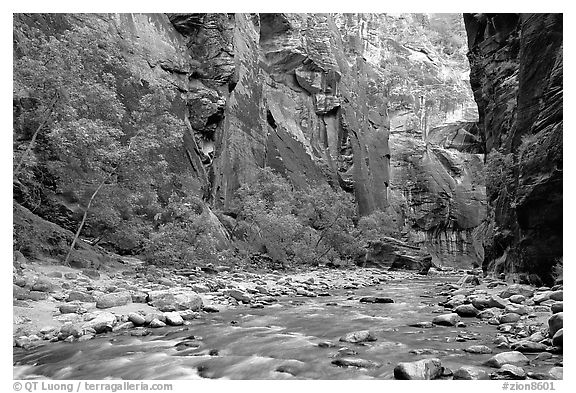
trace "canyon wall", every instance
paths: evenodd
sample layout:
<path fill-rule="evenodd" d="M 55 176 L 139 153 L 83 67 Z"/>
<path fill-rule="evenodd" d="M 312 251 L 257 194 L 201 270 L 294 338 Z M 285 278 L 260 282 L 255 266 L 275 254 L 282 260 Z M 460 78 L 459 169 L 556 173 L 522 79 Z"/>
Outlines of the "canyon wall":
<path fill-rule="evenodd" d="M 48 37 L 75 28 L 90 29 L 104 40 L 117 43 L 122 49 L 120 55 L 127 68 L 121 72 L 112 69 L 120 99 L 127 110 L 125 125 L 129 130 L 141 98 L 160 85 L 175 92 L 169 112 L 182 121 L 184 173 L 178 174 L 178 192 L 200 197 L 209 205 L 226 213 L 237 189 L 252 179 L 259 168 L 268 166 L 289 179 L 296 189 L 323 183 L 354 194 L 360 216 L 381 210 L 390 215 L 404 240 L 426 246 L 439 263 L 474 265 L 484 252 L 473 233 L 485 217 L 482 169 L 482 144 L 474 123 L 477 115 L 467 78 L 468 68 L 460 14 L 119 14 L 60 15 L 20 14 L 15 16 L 15 37 L 33 30 Z M 74 208 L 54 191 L 35 212 L 50 221 L 61 221 L 62 209 Z M 16 92 L 17 101 L 26 100 L 26 92 Z M 74 229 L 76 223 L 67 221 L 65 226 Z"/>
<path fill-rule="evenodd" d="M 490 207 L 489 212 L 490 224 L 484 227 L 485 256 L 483 266 L 489 272 L 509 273 L 511 278 L 518 279 L 527 273 L 529 280 L 551 282 L 553 268 L 562 258 L 563 187 L 562 183 L 563 163 L 562 131 L 563 127 L 563 14 L 465 14 L 464 18 L 467 32 L 471 67 L 471 82 L 479 112 L 481 133 L 487 153 L 487 193 Z"/>

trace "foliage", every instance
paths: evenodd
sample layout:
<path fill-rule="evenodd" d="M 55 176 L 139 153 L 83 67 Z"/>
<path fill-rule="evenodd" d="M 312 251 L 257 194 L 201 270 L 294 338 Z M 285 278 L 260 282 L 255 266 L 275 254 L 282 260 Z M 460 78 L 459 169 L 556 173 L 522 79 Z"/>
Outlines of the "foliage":
<path fill-rule="evenodd" d="M 484 168 L 485 172 L 485 180 L 487 187 L 487 193 L 490 200 L 495 199 L 498 194 L 503 190 L 508 190 L 508 187 L 512 184 L 514 177 L 514 158 L 512 153 L 504 154 L 496 150 L 492 150 L 486 157 L 486 163 Z"/>

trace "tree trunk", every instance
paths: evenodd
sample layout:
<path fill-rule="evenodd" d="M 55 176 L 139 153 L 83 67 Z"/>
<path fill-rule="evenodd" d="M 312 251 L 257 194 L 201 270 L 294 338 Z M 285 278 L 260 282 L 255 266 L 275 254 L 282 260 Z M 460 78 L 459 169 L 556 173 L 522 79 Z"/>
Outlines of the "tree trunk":
<path fill-rule="evenodd" d="M 94 199 L 103 186 L 110 176 L 106 176 L 99 185 L 92 195 L 85 210 L 82 220 L 74 237 L 70 248 L 68 252 L 64 261 L 64 265 L 69 265 L 68 261 L 82 230 L 84 225 L 91 205 Z"/>

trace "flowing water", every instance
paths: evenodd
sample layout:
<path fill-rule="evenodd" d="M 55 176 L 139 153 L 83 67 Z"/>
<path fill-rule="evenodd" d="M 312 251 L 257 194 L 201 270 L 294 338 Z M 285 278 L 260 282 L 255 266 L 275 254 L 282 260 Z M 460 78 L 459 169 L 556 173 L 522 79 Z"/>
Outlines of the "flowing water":
<path fill-rule="evenodd" d="M 444 327 L 422 328 L 408 327 L 410 323 L 431 320 L 442 308 L 438 306 L 439 279 L 424 277 L 416 280 L 393 282 L 357 290 L 351 295 L 349 291 L 336 291 L 329 297 L 303 298 L 280 298 L 278 303 L 261 309 L 242 307 L 204 316 L 187 326 L 152 329 L 152 335 L 144 337 L 131 337 L 130 332 L 109 334 L 81 343 L 55 343 L 29 350 L 14 349 L 14 377 L 18 379 L 37 377 L 59 379 L 185 379 L 210 378 L 243 379 L 356 379 L 370 378 L 393 379 L 393 369 L 398 362 L 418 360 L 425 357 L 436 357 L 441 359 L 443 365 L 453 370 L 462 365 L 479 365 L 492 355 L 470 354 L 461 350 L 472 345 L 481 344 L 491 346 L 497 329 L 475 319 L 465 319 L 466 328 Z M 380 367 L 368 369 L 339 367 L 332 364 L 341 346 L 357 352 L 353 357 L 379 362 Z M 375 331 L 378 340 L 363 345 L 339 342 L 339 338 L 348 332 L 368 329 Z M 368 295 L 392 297 L 396 303 L 384 304 L 359 303 L 359 297 Z M 318 347 L 318 342 L 331 341 L 337 345 L 331 348 Z M 433 350 L 422 354 L 414 354 L 409 351 L 421 349 Z"/>

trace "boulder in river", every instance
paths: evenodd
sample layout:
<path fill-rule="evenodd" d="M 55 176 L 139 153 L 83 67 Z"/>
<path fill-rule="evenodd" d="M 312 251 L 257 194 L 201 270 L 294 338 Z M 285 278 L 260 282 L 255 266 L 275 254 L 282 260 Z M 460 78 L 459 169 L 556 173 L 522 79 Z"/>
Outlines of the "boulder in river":
<path fill-rule="evenodd" d="M 353 367 L 364 368 L 368 369 L 377 368 L 381 366 L 381 364 L 368 360 L 359 358 L 345 357 L 334 359 L 331 363 L 337 366 L 344 367 Z"/>
<path fill-rule="evenodd" d="M 557 330 L 552 339 L 552 343 L 554 346 L 561 347 L 563 346 L 563 328 Z"/>
<path fill-rule="evenodd" d="M 554 367 L 549 370 L 548 374 L 552 379 L 561 380 L 563 379 L 563 367 Z"/>
<path fill-rule="evenodd" d="M 166 318 L 166 323 L 169 325 L 175 326 L 179 326 L 184 324 L 184 320 L 178 312 L 166 312 L 164 314 Z"/>
<path fill-rule="evenodd" d="M 563 312 L 559 312 L 559 313 L 554 314 L 548 319 L 549 333 L 549 337 L 553 337 L 557 331 L 563 328 Z"/>
<path fill-rule="evenodd" d="M 518 351 L 510 351 L 506 352 L 502 352 L 493 356 L 483 364 L 490 367 L 501 368 L 504 364 L 525 365 L 529 364 L 529 359 L 525 355 Z"/>
<path fill-rule="evenodd" d="M 339 341 L 343 342 L 358 343 L 372 341 L 376 341 L 377 339 L 374 334 L 374 333 L 368 330 L 363 330 L 361 331 L 356 331 L 348 333 L 341 337 Z"/>
<path fill-rule="evenodd" d="M 68 294 L 66 301 L 70 302 L 74 301 L 87 302 L 95 302 L 95 298 L 92 295 L 85 292 L 80 291 L 76 290 L 71 290 Z"/>
<path fill-rule="evenodd" d="M 488 305 L 491 309 L 493 307 L 497 308 L 504 309 L 509 302 L 501 297 L 496 295 L 494 295 L 490 297 Z"/>
<path fill-rule="evenodd" d="M 479 367 L 469 366 L 463 366 L 453 372 L 453 379 L 458 380 L 485 380 L 489 379 L 488 373 L 483 369 Z"/>
<path fill-rule="evenodd" d="M 466 352 L 476 354 L 490 354 L 493 352 L 492 349 L 487 346 L 483 345 L 473 345 L 463 350 Z"/>
<path fill-rule="evenodd" d="M 398 364 L 394 369 L 394 378 L 400 380 L 431 380 L 439 378 L 442 374 L 443 368 L 439 359 L 432 358 L 430 359 L 424 359 L 413 362 L 403 362 Z"/>
<path fill-rule="evenodd" d="M 171 289 L 167 290 L 157 290 L 148 292 L 148 299 L 152 306 L 156 307 L 161 311 L 166 312 L 184 310 L 198 311 L 202 309 L 202 298 L 195 292 L 183 289 Z"/>
<path fill-rule="evenodd" d="M 499 323 L 502 324 L 513 323 L 518 322 L 521 318 L 522 317 L 518 314 L 514 313 L 507 313 L 500 315 L 498 318 Z"/>
<path fill-rule="evenodd" d="M 504 299 L 509 298 L 514 295 L 523 295 L 524 297 L 529 298 L 533 296 L 534 292 L 535 292 L 533 288 L 527 285 L 519 284 L 514 284 L 512 285 L 511 285 L 502 292 L 500 293 L 500 297 Z"/>
<path fill-rule="evenodd" d="M 504 364 L 501 368 L 494 372 L 490 374 L 490 379 L 495 380 L 523 380 L 527 378 L 526 372 L 520 367 L 510 364 Z"/>
<path fill-rule="evenodd" d="M 386 297 L 368 296 L 366 297 L 362 297 L 359 301 L 362 303 L 394 303 L 394 300 L 390 298 Z"/>
<path fill-rule="evenodd" d="M 475 317 L 478 315 L 479 311 L 471 304 L 463 304 L 455 308 L 454 312 L 458 314 L 459 316 L 464 317 Z"/>
<path fill-rule="evenodd" d="M 94 318 L 86 322 L 82 327 L 84 329 L 93 329 L 96 333 L 100 333 L 108 331 L 111 331 L 116 321 L 116 317 L 113 313 L 107 312 L 101 312 Z"/>
<path fill-rule="evenodd" d="M 550 308 L 552 313 L 555 314 L 563 311 L 563 303 L 562 301 L 558 301 L 551 305 Z"/>
<path fill-rule="evenodd" d="M 433 318 L 432 323 L 443 326 L 455 326 L 459 321 L 460 323 L 460 317 L 458 314 L 454 313 L 448 313 L 450 314 L 445 314 L 439 315 Z"/>
<path fill-rule="evenodd" d="M 146 321 L 144 316 L 140 314 L 135 312 L 132 312 L 128 314 L 128 320 L 135 324 L 133 325 L 139 326 L 144 325 Z"/>
<path fill-rule="evenodd" d="M 97 308 L 104 309 L 113 307 L 122 306 L 132 302 L 132 298 L 130 292 L 126 291 L 120 292 L 114 292 L 102 295 L 97 298 L 96 305 Z"/>

